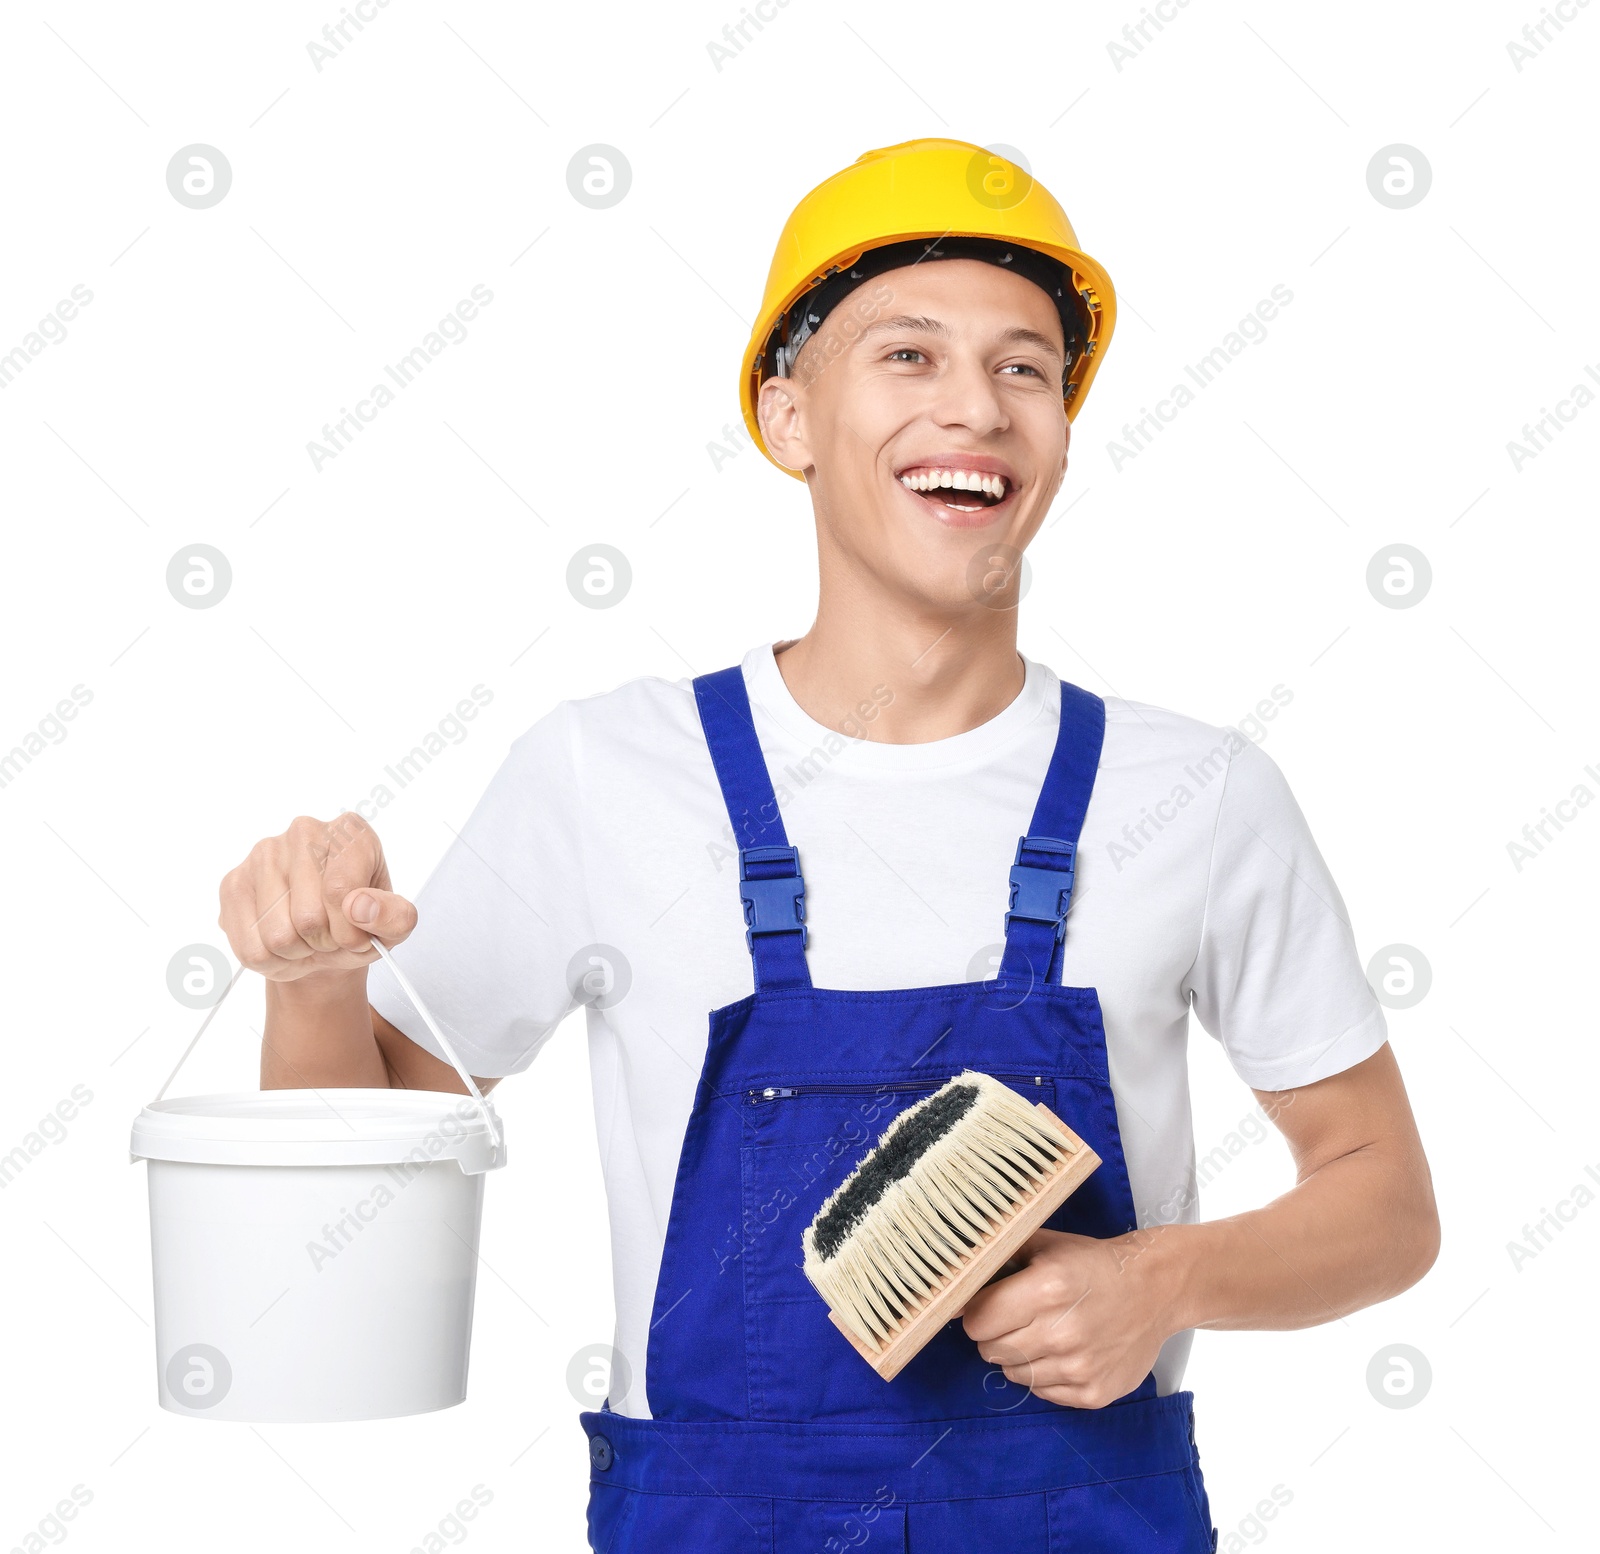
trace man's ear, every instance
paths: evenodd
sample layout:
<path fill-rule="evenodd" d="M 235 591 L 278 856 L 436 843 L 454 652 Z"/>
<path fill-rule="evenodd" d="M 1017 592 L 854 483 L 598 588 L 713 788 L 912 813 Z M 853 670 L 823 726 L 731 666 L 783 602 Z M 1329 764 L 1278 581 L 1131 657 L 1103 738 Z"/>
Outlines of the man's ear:
<path fill-rule="evenodd" d="M 767 449 L 784 468 L 800 471 L 810 467 L 813 462 L 804 432 L 804 394 L 790 378 L 771 377 L 762 385 L 756 408 L 757 418 Z"/>

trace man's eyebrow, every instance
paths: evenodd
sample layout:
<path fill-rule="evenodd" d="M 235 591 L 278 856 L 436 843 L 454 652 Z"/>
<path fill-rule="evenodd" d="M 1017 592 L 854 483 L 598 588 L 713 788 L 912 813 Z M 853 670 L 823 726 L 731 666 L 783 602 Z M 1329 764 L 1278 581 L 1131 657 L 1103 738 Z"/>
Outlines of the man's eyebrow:
<path fill-rule="evenodd" d="M 892 318 L 878 320 L 863 331 L 860 338 L 864 339 L 878 333 L 908 331 L 918 331 L 943 336 L 948 336 L 948 329 L 941 321 L 927 316 L 900 315 Z"/>
<path fill-rule="evenodd" d="M 1061 358 L 1063 354 L 1060 348 L 1048 337 L 1033 329 L 1021 326 L 1016 326 L 1002 333 L 1001 339 L 1007 342 L 1032 344 L 1052 355 Z"/>
<path fill-rule="evenodd" d="M 878 333 L 899 332 L 921 332 L 947 338 L 950 330 L 939 320 L 926 316 L 899 315 L 894 317 L 879 320 L 867 327 L 858 338 L 863 341 Z M 1047 336 L 1026 326 L 1014 326 L 1002 333 L 999 338 L 1004 343 L 1030 344 L 1058 358 L 1062 357 L 1062 350 Z"/>

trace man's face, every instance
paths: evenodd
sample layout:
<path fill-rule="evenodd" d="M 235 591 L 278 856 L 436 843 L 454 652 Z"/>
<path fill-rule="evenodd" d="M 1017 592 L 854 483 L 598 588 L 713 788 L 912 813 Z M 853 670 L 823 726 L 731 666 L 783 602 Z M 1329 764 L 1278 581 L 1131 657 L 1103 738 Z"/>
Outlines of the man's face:
<path fill-rule="evenodd" d="M 1016 599 L 1015 559 L 1038 530 L 1064 477 L 1070 429 L 1062 402 L 1063 334 L 1055 305 L 1034 283 L 985 261 L 951 258 L 896 269 L 862 284 L 835 308 L 800 353 L 792 377 L 763 384 L 759 410 L 767 445 L 782 464 L 804 471 L 817 515 L 824 565 L 838 560 L 919 604 L 940 608 L 1002 604 Z M 961 471 L 976 478 L 958 488 L 948 482 Z"/>

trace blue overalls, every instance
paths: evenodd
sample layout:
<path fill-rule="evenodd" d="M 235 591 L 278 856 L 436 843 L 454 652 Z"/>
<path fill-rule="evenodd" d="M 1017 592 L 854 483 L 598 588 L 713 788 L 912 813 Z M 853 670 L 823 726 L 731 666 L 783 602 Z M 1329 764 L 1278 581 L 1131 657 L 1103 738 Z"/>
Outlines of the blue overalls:
<path fill-rule="evenodd" d="M 1104 732 L 1104 702 L 1063 682 L 1059 735 L 1027 837 L 1018 842 L 1000 971 L 994 980 L 886 992 L 813 988 L 805 959 L 804 886 L 757 739 L 739 667 L 695 679 L 697 706 L 740 851 L 740 885 L 756 992 L 711 1014 L 706 1058 L 684 1138 L 654 1303 L 647 1359 L 648 1421 L 601 1410 L 580 1416 L 591 1447 L 590 1546 L 608 1554 L 983 1554 L 1205 1553 L 1216 1546 L 1193 1437 L 1192 1393 L 1157 1396 L 1153 1374 L 1122 1400 L 1097 1411 L 1060 1407 L 1007 1380 L 953 1321 L 891 1382 L 882 1381 L 835 1328 L 800 1267 L 803 1229 L 899 1111 L 968 1066 L 991 1074 L 1048 1106 L 1093 1146 L 1103 1162 L 1047 1226 L 1105 1239 L 1136 1228 L 1096 990 L 1061 985 L 1062 947 L 1076 845 L 1092 791 Z"/>

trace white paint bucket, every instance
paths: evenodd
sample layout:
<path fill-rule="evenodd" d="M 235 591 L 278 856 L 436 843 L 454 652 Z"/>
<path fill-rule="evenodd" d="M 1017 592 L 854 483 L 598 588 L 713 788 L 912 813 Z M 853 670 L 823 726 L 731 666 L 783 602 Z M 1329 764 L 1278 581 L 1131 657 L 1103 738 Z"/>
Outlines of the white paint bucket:
<path fill-rule="evenodd" d="M 451 1407 L 465 1398 L 484 1175 L 497 1161 L 491 1132 L 474 1099 L 439 1092 L 375 1089 L 271 1091 L 167 1100 L 147 1107 L 135 1122 L 130 1150 L 148 1163 L 159 1397 L 164 1409 L 210 1419 L 257 1422 L 347 1421 L 402 1416 Z"/>
<path fill-rule="evenodd" d="M 200 1418 L 257 1423 L 352 1421 L 396 1417 L 448 1408 L 465 1400 L 484 1174 L 506 1164 L 500 1121 L 388 949 L 372 941 L 465 1084 L 468 1094 L 390 1089 L 276 1090 L 161 1100 L 241 972 L 227 984 L 154 1101 L 135 1119 L 129 1153 L 148 1162 L 159 1402 L 163 1408 Z"/>

